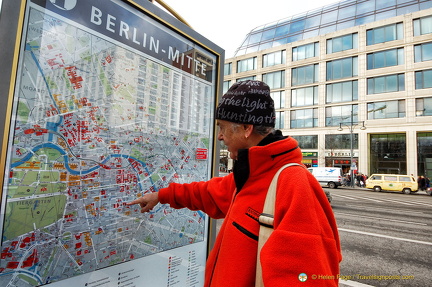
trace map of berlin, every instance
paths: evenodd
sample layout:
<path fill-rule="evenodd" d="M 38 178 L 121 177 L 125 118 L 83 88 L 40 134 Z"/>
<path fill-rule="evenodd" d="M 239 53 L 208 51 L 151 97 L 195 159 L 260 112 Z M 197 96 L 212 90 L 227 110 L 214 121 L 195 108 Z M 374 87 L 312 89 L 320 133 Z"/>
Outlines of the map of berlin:
<path fill-rule="evenodd" d="M 20 71 L 20 80 L 14 104 L 15 121 L 13 137 L 9 151 L 5 220 L 3 226 L 0 267 L 0 286 L 39 286 L 96 270 L 109 266 L 204 240 L 205 216 L 201 212 L 188 210 L 174 210 L 165 205 L 159 205 L 149 214 L 140 214 L 138 206 L 126 207 L 126 203 L 146 193 L 156 191 L 172 182 L 187 182 L 207 179 L 210 161 L 197 156 L 197 151 L 210 153 L 212 138 L 211 122 L 213 98 L 210 84 L 187 73 L 170 67 L 124 46 L 94 35 L 90 32 L 31 7 L 29 14 L 28 27 Z"/>

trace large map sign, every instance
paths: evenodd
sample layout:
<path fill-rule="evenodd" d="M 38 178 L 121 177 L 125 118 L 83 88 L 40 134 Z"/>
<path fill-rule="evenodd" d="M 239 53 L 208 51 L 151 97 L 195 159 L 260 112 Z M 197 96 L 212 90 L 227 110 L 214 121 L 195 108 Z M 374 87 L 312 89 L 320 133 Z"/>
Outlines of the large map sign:
<path fill-rule="evenodd" d="M 150 213 L 141 215 L 139 206 L 126 206 L 128 202 L 147 193 L 155 192 L 173 182 L 182 183 L 209 179 L 212 169 L 214 133 L 212 120 L 219 78 L 217 70 L 219 55 L 161 21 L 133 2 L 112 0 L 33 0 L 24 2 L 23 34 L 20 47 L 7 148 L 1 155 L 5 158 L 1 221 L 0 286 L 133 286 L 202 286 L 208 234 L 208 217 L 200 211 L 175 210 L 166 205 L 159 205 Z"/>

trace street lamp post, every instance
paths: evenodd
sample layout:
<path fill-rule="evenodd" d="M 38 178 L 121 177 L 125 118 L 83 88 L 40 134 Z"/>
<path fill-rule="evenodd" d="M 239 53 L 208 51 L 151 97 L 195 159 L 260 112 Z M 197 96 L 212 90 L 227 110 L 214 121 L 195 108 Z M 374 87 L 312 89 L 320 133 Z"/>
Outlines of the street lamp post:
<path fill-rule="evenodd" d="M 353 123 L 353 113 L 351 110 L 351 119 L 350 123 L 346 124 L 342 123 L 339 124 L 338 132 L 343 130 L 342 126 L 347 127 L 350 133 L 350 169 L 351 187 L 354 187 L 354 182 L 355 182 L 354 178 L 353 167 L 353 140 L 354 142 L 353 135 L 354 130 L 358 125 L 359 127 L 359 122 L 355 123 L 354 121 Z M 361 123 L 360 129 L 362 130 L 366 130 L 366 127 L 363 120 Z"/>

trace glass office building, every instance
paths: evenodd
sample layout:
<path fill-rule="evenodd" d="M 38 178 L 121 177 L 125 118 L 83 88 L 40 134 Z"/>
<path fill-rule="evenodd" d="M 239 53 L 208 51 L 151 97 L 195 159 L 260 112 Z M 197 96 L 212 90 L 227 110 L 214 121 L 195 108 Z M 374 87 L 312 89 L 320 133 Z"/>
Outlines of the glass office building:
<path fill-rule="evenodd" d="M 236 81 L 250 79 L 264 80 L 271 88 L 272 96 L 275 101 L 277 114 L 277 128 L 297 139 L 303 151 L 305 164 L 309 166 L 329 166 L 342 167 L 346 173 L 352 168 L 367 175 L 374 173 L 394 173 L 432 176 L 432 1 L 408 0 L 348 0 L 329 5 L 255 28 L 245 38 L 234 57 L 225 60 L 224 92 Z"/>

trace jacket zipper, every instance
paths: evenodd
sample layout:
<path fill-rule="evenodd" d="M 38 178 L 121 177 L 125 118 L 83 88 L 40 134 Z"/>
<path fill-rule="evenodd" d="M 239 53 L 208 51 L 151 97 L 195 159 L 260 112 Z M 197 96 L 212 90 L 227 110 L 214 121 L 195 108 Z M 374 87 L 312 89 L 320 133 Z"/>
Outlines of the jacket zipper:
<path fill-rule="evenodd" d="M 258 241 L 258 236 L 254 234 L 237 223 L 235 222 L 231 223 L 241 232 L 250 238 L 254 240 Z"/>

